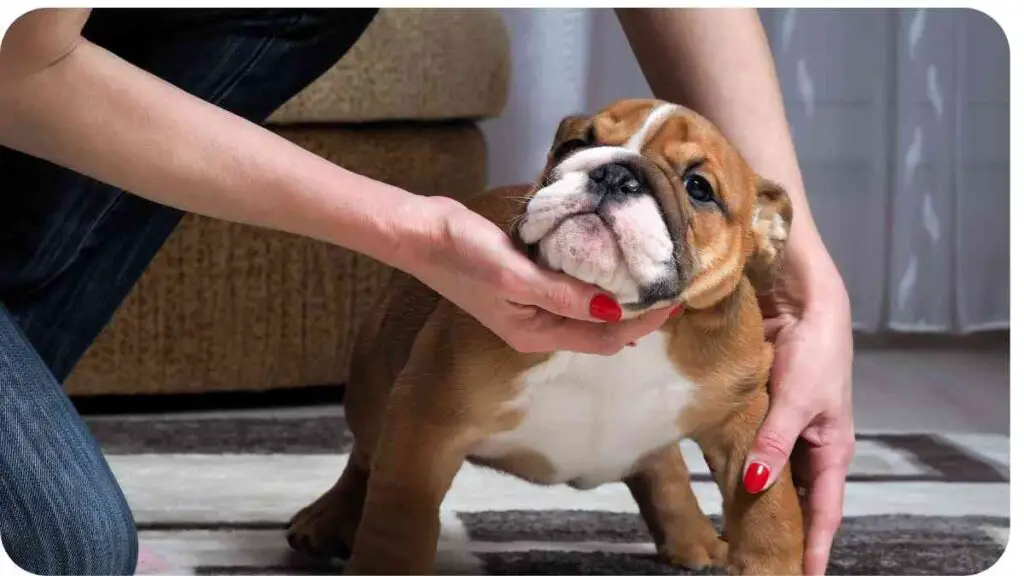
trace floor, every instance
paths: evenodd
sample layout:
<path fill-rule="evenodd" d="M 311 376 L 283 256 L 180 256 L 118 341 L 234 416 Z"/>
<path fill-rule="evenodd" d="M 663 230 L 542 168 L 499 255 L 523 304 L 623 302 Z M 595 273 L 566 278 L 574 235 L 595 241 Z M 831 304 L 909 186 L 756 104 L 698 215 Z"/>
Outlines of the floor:
<path fill-rule="evenodd" d="M 912 431 L 1009 434 L 1010 400 L 1009 350 L 1001 346 L 986 346 L 972 349 L 953 348 L 877 349 L 858 350 L 855 356 L 853 379 L 854 414 L 858 430 L 895 431 Z"/>
<path fill-rule="evenodd" d="M 872 345 L 860 347 L 855 355 L 853 395 L 858 440 L 844 501 L 844 525 L 833 555 L 832 573 L 978 573 L 989 567 L 1005 548 L 1008 535 L 1009 470 L 1009 351 L 1005 345 L 913 346 Z M 88 416 L 139 522 L 141 542 L 174 574 L 269 574 L 292 576 L 324 570 L 301 563 L 288 548 L 282 527 L 284 520 L 334 483 L 346 455 L 337 453 L 342 442 L 315 417 L 341 414 L 340 402 L 327 402 L 312 406 L 234 410 L 221 407 L 203 412 Z M 443 573 L 591 573 L 594 563 L 618 562 L 620 573 L 659 573 L 664 565 L 636 563 L 649 556 L 651 545 L 642 529 L 625 542 L 609 531 L 609 514 L 640 524 L 628 489 L 615 483 L 590 491 L 535 486 L 467 465 L 457 477 L 444 503 L 438 561 Z M 720 513 L 721 499 L 695 447 L 684 443 L 683 449 L 694 473 L 694 489 L 703 510 L 711 515 Z M 587 531 L 590 524 L 600 525 L 600 539 Z"/>

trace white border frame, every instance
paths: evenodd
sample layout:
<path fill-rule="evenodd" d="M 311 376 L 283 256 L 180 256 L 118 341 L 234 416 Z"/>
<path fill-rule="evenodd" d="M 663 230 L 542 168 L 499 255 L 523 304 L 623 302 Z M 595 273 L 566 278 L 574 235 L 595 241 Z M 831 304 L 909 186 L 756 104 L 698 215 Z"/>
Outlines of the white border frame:
<path fill-rule="evenodd" d="M 1020 45 L 1023 19 L 1014 19 L 1016 2 L 993 0 L 974 0 L 972 8 L 989 15 L 1002 28 L 1010 49 L 1011 115 L 1010 177 L 1011 197 L 1010 201 L 1011 219 L 1021 212 L 1021 201 L 1013 201 L 1016 195 L 1024 192 L 1014 181 L 1012 166 L 1024 166 L 1024 155 L 1021 151 L 1021 111 L 1013 115 L 1014 104 L 1020 100 L 1023 53 L 1014 58 L 1015 46 Z M 335 7 L 374 4 L 384 7 L 489 7 L 557 8 L 568 7 L 608 8 L 629 5 L 626 1 L 546 2 L 535 0 L 512 3 L 482 2 L 437 2 L 380 0 L 376 3 L 305 0 L 304 6 Z M 871 8 L 892 8 L 888 3 L 842 0 L 825 3 L 794 0 L 787 2 L 770 1 L 742 2 L 735 0 L 699 1 L 686 2 L 686 7 L 751 7 L 812 8 L 816 7 Z M 61 3 L 50 0 L 35 3 L 28 0 L 3 0 L 0 4 L 0 30 L 5 31 L 16 18 L 33 9 L 47 7 L 84 7 L 82 2 Z M 1020 573 L 1013 568 L 1021 564 L 1020 546 L 1014 545 L 1020 540 L 1011 529 L 1006 551 L 997 563 L 984 573 L 990 576 Z M 216 2 L 205 0 L 183 0 L 173 4 L 183 7 L 215 6 L 278 7 L 287 2 L 221 0 Z M 1021 251 L 1022 233 L 1011 226 L 1011 325 L 1021 315 L 1020 308 L 1012 307 L 1012 301 L 1022 285 L 1014 280 L 1013 251 Z M 963 3 L 940 0 L 925 2 L 917 0 L 903 0 L 899 8 L 963 8 Z M 24 576 L 28 574 L 11 561 L 0 543 L 0 575 Z M 115 1 L 99 2 L 93 7 L 128 7 L 165 6 L 169 3 L 139 0 L 134 2 Z M 1024 448 L 1016 449 L 1011 439 L 1011 477 L 1021 477 Z M 1016 488 L 1011 482 L 1011 518 L 1019 518 L 1023 495 L 1018 481 Z M 1018 339 L 1014 339 L 1011 331 L 1011 386 L 1015 358 L 1023 353 Z M 648 7 L 681 7 L 680 2 L 647 2 Z M 1018 435 L 1024 420 L 1019 423 L 1011 416 L 1011 438 Z M 1011 414 L 1016 411 L 1017 395 L 1011 390 Z"/>

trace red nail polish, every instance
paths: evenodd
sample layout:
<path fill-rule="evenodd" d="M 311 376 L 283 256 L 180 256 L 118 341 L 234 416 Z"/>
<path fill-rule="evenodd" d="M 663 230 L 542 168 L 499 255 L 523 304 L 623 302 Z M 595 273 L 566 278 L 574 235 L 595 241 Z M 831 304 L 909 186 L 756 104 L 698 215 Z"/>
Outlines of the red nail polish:
<path fill-rule="evenodd" d="M 674 317 L 678 315 L 681 311 L 682 309 L 682 305 L 680 304 L 674 307 L 670 312 L 670 316 Z"/>
<path fill-rule="evenodd" d="M 619 305 L 611 298 L 603 294 L 599 294 L 592 299 L 590 305 L 590 312 L 592 316 L 600 320 L 608 322 L 618 322 L 622 316 L 622 311 Z"/>
<path fill-rule="evenodd" d="M 771 471 L 769 467 L 765 464 L 756 461 L 750 463 L 747 468 L 743 478 L 743 485 L 747 492 L 751 494 L 755 494 L 762 491 L 765 487 L 768 481 Z"/>

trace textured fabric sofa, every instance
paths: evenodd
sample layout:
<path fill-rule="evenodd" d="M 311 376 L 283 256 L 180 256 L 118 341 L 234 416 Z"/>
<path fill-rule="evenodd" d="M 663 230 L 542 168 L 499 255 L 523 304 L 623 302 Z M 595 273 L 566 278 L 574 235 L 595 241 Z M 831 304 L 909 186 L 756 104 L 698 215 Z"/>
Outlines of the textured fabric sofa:
<path fill-rule="evenodd" d="M 343 383 L 347 376 L 349 356 L 358 324 L 390 272 L 385 266 L 347 250 L 284 234 L 188 215 L 164 247 L 128 298 L 65 385 L 72 395 L 198 393 L 210 391 L 257 390 Z M 267 125 L 285 138 L 346 168 L 420 194 L 446 195 L 462 199 L 485 189 L 487 148 L 476 122 L 501 113 L 507 101 L 510 70 L 508 36 L 499 13 L 486 10 L 383 9 L 349 54 L 308 88 L 273 114 Z"/>

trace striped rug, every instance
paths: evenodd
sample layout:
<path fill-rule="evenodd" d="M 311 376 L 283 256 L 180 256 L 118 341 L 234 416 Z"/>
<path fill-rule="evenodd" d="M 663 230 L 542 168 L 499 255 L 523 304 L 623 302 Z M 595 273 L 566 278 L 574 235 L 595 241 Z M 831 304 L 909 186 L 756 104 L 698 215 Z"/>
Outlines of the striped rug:
<path fill-rule="evenodd" d="M 279 417 L 265 414 L 253 416 L 179 417 L 109 417 L 88 419 L 127 495 L 139 525 L 142 543 L 172 565 L 167 574 L 227 575 L 337 574 L 342 564 L 313 563 L 289 552 L 282 527 L 290 516 L 333 484 L 344 464 L 352 440 L 341 416 L 335 414 Z M 1006 436 L 868 433 L 858 434 L 855 460 L 849 474 L 844 522 L 837 540 L 829 574 L 975 574 L 991 566 L 1003 552 L 1009 528 L 1009 440 Z M 582 492 L 566 487 L 537 487 L 504 475 L 467 465 L 459 474 L 442 510 L 443 534 L 439 545 L 438 572 L 445 574 L 677 574 L 681 571 L 659 562 L 627 489 L 617 483 Z M 695 445 L 685 441 L 682 448 L 695 477 L 695 490 L 705 510 L 718 522 L 722 502 Z"/>

